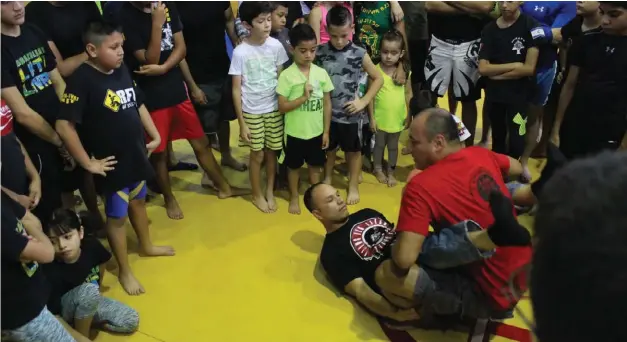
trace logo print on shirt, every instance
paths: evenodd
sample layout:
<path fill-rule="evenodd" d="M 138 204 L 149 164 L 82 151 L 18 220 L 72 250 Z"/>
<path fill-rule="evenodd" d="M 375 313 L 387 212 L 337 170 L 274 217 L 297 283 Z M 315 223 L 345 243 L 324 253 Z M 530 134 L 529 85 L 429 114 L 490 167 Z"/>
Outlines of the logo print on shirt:
<path fill-rule="evenodd" d="M 133 87 L 115 91 L 108 89 L 103 103 L 104 106 L 114 112 L 118 112 L 120 109 L 123 110 L 137 106 L 136 101 L 136 97 L 134 88 Z"/>
<path fill-rule="evenodd" d="M 473 180 L 471 183 L 471 192 L 476 199 L 477 194 L 486 204 L 489 200 L 489 196 L 492 190 L 499 190 L 499 187 L 494 179 L 487 170 L 481 168 L 477 170 L 472 178 Z"/>
<path fill-rule="evenodd" d="M 64 93 L 62 96 L 61 101 L 62 103 L 67 104 L 71 104 L 76 103 L 79 99 L 76 95 L 69 93 Z"/>
<path fill-rule="evenodd" d="M 13 116 L 11 111 L 9 107 L 5 104 L 4 100 L 2 100 L 0 105 L 0 109 L 1 119 L 0 117 L 1 135 L 3 136 L 8 134 L 12 132 L 13 130 Z"/>
<path fill-rule="evenodd" d="M 536 5 L 534 10 L 536 11 L 543 12 L 544 12 L 545 8 L 546 7 L 537 6 Z"/>
<path fill-rule="evenodd" d="M 606 54 L 609 55 L 613 54 L 615 50 L 615 48 L 614 47 L 606 46 Z"/>
<path fill-rule="evenodd" d="M 350 238 L 351 245 L 356 254 L 362 259 L 368 261 L 381 258 L 383 255 L 383 250 L 390 244 L 394 237 L 394 233 L 388 223 L 380 217 L 372 218 L 356 224 L 351 228 Z"/>
<path fill-rule="evenodd" d="M 517 55 L 521 55 L 521 51 L 524 49 L 525 49 L 524 43 L 524 39 L 520 37 L 517 37 L 512 40 L 513 47 L 512 50 L 517 52 L 516 53 Z"/>
<path fill-rule="evenodd" d="M 169 11 L 170 10 L 166 8 L 166 22 L 162 28 L 162 32 L 161 47 L 160 46 L 161 51 L 168 51 L 173 50 L 174 46 L 172 29 L 171 24 L 171 17 Z"/>
<path fill-rule="evenodd" d="M 22 86 L 22 94 L 25 98 L 32 95 L 40 92 L 53 84 L 49 74 L 45 69 L 47 66 L 46 55 L 46 51 L 44 47 L 41 47 L 24 54 L 15 61 L 18 73 Z"/>

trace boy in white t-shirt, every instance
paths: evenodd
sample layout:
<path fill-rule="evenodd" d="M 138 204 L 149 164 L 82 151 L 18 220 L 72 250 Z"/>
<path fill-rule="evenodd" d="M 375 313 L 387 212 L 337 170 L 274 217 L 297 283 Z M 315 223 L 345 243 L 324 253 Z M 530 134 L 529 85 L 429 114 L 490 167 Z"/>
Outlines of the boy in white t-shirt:
<path fill-rule="evenodd" d="M 251 145 L 250 165 L 249 169 L 253 204 L 264 213 L 276 212 L 277 207 L 274 197 L 274 185 L 277 163 L 277 151 L 282 150 L 283 131 L 283 115 L 278 112 L 278 101 L 276 91 L 278 76 L 282 70 L 282 65 L 289 59 L 280 41 L 269 37 L 271 31 L 271 16 L 273 8 L 270 2 L 244 1 L 240 7 L 239 12 L 243 25 L 251 32 L 249 37 L 236 47 L 233 53 L 229 74 L 233 76 L 233 96 L 234 106 L 240 127 L 240 138 Z M 261 175 L 261 166 L 265 156 L 266 163 L 267 185 L 265 196 L 262 192 L 260 179 Z"/>

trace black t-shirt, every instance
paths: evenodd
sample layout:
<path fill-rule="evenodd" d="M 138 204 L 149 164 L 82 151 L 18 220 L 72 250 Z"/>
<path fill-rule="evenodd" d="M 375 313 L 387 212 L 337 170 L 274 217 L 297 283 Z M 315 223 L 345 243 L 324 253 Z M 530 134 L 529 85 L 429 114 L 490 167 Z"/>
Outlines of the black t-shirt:
<path fill-rule="evenodd" d="M 1 275 L 1 308 L 2 312 L 1 321 L 2 330 L 10 330 L 15 329 L 27 323 L 38 316 L 45 306 L 49 295 L 49 288 L 44 275 L 40 270 L 38 262 L 24 262 L 20 260 L 20 256 L 29 241 L 20 220 L 25 214 L 25 209 L 13 201 L 2 192 L 1 199 L 1 228 L 2 232 L 1 239 Z"/>
<path fill-rule="evenodd" d="M 33 110 L 41 115 L 53 127 L 58 113 L 59 101 L 50 78 L 50 72 L 56 68 L 56 61 L 48 45 L 48 38 L 40 29 L 30 24 L 23 24 L 21 28 L 21 34 L 17 37 L 13 37 L 2 34 L 1 44 L 2 48 L 2 64 L 1 88 L 7 88 L 15 86 L 20 91 L 26 102 Z M 25 146 L 29 150 L 47 143 L 16 122 L 15 127 L 15 132 Z"/>
<path fill-rule="evenodd" d="M 322 266 L 332 282 L 339 290 L 344 291 L 345 286 L 355 279 L 362 278 L 373 290 L 380 292 L 375 282 L 375 271 L 380 264 L 391 256 L 391 247 L 395 238 L 394 225 L 387 220 L 384 215 L 371 209 L 364 209 L 351 215 L 346 223 L 339 229 L 326 235 L 321 252 L 320 259 Z"/>
<path fill-rule="evenodd" d="M 488 61 L 492 64 L 503 64 L 519 62 L 524 63 L 526 58 L 527 50 L 533 47 L 537 47 L 537 43 L 532 36 L 532 30 L 540 25 L 533 18 L 521 13 L 516 22 L 507 28 L 499 28 L 496 20 L 487 25 L 482 33 L 481 40 L 481 48 L 479 54 L 479 60 L 483 59 Z M 495 80 L 487 79 L 486 96 L 486 101 L 513 104 L 520 104 L 528 101 L 534 86 L 534 77 L 525 77 L 520 79 L 510 80 Z"/>
<path fill-rule="evenodd" d="M 107 75 L 100 72 L 86 62 L 78 68 L 68 79 L 65 93 L 63 97 L 59 118 L 75 123 L 80 138 L 86 150 L 98 160 L 110 156 L 115 156 L 117 163 L 114 170 L 108 172 L 106 177 L 96 176 L 95 180 L 98 188 L 106 193 L 117 191 L 136 182 L 150 178 L 152 174 L 152 169 L 149 163 L 145 146 L 145 135 L 139 114 L 138 109 L 143 103 L 143 95 L 134 85 L 129 73 L 124 65 Z"/>
<path fill-rule="evenodd" d="M 582 36 L 574 42 L 569 54 L 571 65 L 580 68 L 572 102 L 569 107 L 580 113 L 581 117 L 586 117 L 585 124 L 588 129 L 603 129 L 611 136 L 613 131 L 618 138 L 623 136 L 627 127 L 627 36 L 616 36 L 601 32 Z"/>
<path fill-rule="evenodd" d="M 598 27 L 584 32 L 582 31 L 583 19 L 581 16 L 577 16 L 568 23 L 561 28 L 562 40 L 566 46 L 569 51 L 573 44 L 577 39 L 583 35 L 602 32 L 602 28 L 600 26 Z M 570 64 L 569 60 L 569 56 L 567 54 L 566 65 L 562 67 L 567 69 Z M 566 75 L 563 76 L 566 77 Z"/>
<path fill-rule="evenodd" d="M 81 241 L 81 253 L 78 260 L 74 263 L 70 264 L 57 260 L 49 264 L 43 265 L 43 270 L 50 285 L 51 289 L 51 293 L 48 303 L 48 309 L 54 314 L 61 314 L 61 297 L 74 288 L 84 283 L 92 283 L 96 285 L 100 285 L 100 266 L 110 260 L 111 255 L 97 239 L 87 237 Z"/>
<path fill-rule="evenodd" d="M 464 42 L 469 42 L 481 38 L 481 34 L 482 30 L 491 19 L 487 16 L 483 17 L 479 16 L 475 16 L 467 14 L 451 15 L 428 13 L 428 25 L 430 34 L 441 40 L 446 40 L 454 42 L 458 44 Z"/>
<path fill-rule="evenodd" d="M 5 135 L 2 135 L 0 147 L 1 147 L 1 158 L 2 162 L 1 175 L 1 185 L 16 193 L 23 195 L 27 194 L 28 184 L 28 179 L 25 164 L 25 159 L 18 141 L 14 133 L 9 133 Z"/>
<path fill-rule="evenodd" d="M 82 40 L 82 35 L 90 22 L 99 21 L 101 16 L 95 1 L 90 1 L 64 2 L 62 6 L 56 6 L 47 1 L 33 1 L 28 4 L 26 18 L 28 22 L 34 24 L 46 33 L 50 40 L 54 42 L 63 59 L 77 55 L 85 51 L 85 47 Z"/>
<path fill-rule="evenodd" d="M 176 3 L 183 26 L 183 32 L 187 49 L 186 60 L 196 83 L 201 84 L 214 81 L 224 81 L 228 76 L 230 62 L 228 56 L 224 35 L 226 22 L 225 11 L 230 9 L 230 3 L 226 1 L 184 1 Z"/>
<path fill-rule="evenodd" d="M 178 65 L 165 74 L 158 76 L 143 76 L 134 74 L 135 80 L 146 96 L 146 107 L 151 111 L 171 107 L 183 102 L 188 98 L 182 73 Z M 123 5 L 119 15 L 125 38 L 124 49 L 127 64 L 130 70 L 139 70 L 140 62 L 133 56 L 136 51 L 148 49 L 152 27 L 152 21 L 151 14 L 145 13 L 134 6 L 129 1 Z M 163 64 L 170 56 L 174 48 L 174 35 L 182 30 L 177 9 L 172 2 L 163 2 L 166 6 L 166 21 L 162 28 L 161 50 L 159 64 Z M 219 39 L 223 39 L 223 32 Z"/>

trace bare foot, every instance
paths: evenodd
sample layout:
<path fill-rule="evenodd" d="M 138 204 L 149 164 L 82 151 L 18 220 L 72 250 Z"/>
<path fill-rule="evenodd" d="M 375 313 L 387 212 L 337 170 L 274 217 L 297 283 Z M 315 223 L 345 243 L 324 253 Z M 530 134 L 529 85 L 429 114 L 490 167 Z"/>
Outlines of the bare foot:
<path fill-rule="evenodd" d="M 270 213 L 270 210 L 267 201 L 264 197 L 253 197 L 252 202 L 259 210 L 265 213 Z"/>
<path fill-rule="evenodd" d="M 221 165 L 224 166 L 229 167 L 237 171 L 241 172 L 247 170 L 247 165 L 244 163 L 238 161 L 234 158 L 231 156 L 229 157 L 223 157 L 221 161 Z"/>
<path fill-rule="evenodd" d="M 354 205 L 360 202 L 360 197 L 358 189 L 349 189 L 348 192 L 347 199 L 346 201 L 348 205 Z"/>
<path fill-rule="evenodd" d="M 214 183 L 208 176 L 206 173 L 203 173 L 203 176 L 201 180 L 201 186 L 204 188 L 208 189 L 212 189 L 218 191 L 218 190 Z"/>
<path fill-rule="evenodd" d="M 277 204 L 275 200 L 274 195 L 273 193 L 269 193 L 266 195 L 266 199 L 268 206 L 268 208 L 271 213 L 273 213 L 277 211 Z"/>
<path fill-rule="evenodd" d="M 363 180 L 363 173 L 364 172 L 360 171 L 358 179 L 358 184 L 362 184 Z"/>
<path fill-rule="evenodd" d="M 374 175 L 378 182 L 384 184 L 385 184 L 389 181 L 388 180 L 386 176 L 381 169 L 375 169 L 374 171 Z"/>
<path fill-rule="evenodd" d="M 394 176 L 392 172 L 388 172 L 388 174 L 387 183 L 388 187 L 395 187 L 397 185 L 397 181 Z"/>
<path fill-rule="evenodd" d="M 404 146 L 401 152 L 402 155 L 407 155 L 411 154 L 412 151 L 410 147 L 409 146 L 405 146 L 405 148 Z"/>
<path fill-rule="evenodd" d="M 127 294 L 134 296 L 143 294 L 145 291 L 143 287 L 131 272 L 126 273 L 121 273 L 118 279 L 121 285 Z"/>
<path fill-rule="evenodd" d="M 325 177 L 323 181 L 323 183 L 327 184 L 328 185 L 332 185 L 332 178 L 330 177 Z"/>
<path fill-rule="evenodd" d="M 165 201 L 165 204 L 167 215 L 170 219 L 176 220 L 180 220 L 184 218 L 184 216 L 180 207 L 176 199 L 174 197 L 170 200 Z"/>
<path fill-rule="evenodd" d="M 250 190 L 231 187 L 227 187 L 223 190 L 218 190 L 218 198 L 221 199 L 227 199 L 225 198 L 240 196 L 250 194 Z"/>
<path fill-rule="evenodd" d="M 169 246 L 158 246 L 151 245 L 151 246 L 142 248 L 141 253 L 145 256 L 173 256 L 175 255 L 175 251 L 173 247 Z"/>
<path fill-rule="evenodd" d="M 290 203 L 289 206 L 288 211 L 290 214 L 299 215 L 301 214 L 301 211 L 298 197 L 296 197 L 290 199 Z"/>

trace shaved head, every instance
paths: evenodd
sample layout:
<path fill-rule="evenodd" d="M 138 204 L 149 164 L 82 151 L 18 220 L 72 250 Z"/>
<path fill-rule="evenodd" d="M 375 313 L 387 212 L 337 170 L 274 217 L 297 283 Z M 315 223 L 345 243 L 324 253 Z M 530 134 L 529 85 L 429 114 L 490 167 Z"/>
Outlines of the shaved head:
<path fill-rule="evenodd" d="M 428 141 L 432 141 L 437 135 L 443 135 L 447 142 L 459 142 L 458 125 L 451 113 L 441 108 L 429 108 L 420 112 L 416 120 L 412 121 L 412 126 L 415 125 L 415 129 L 418 129 L 423 132 Z"/>
<path fill-rule="evenodd" d="M 431 108 L 421 111 L 412 122 L 410 130 L 410 141 L 412 145 L 412 156 L 417 168 L 423 170 L 443 158 L 461 148 L 461 142 L 459 138 L 458 125 L 452 114 L 447 111 L 440 108 Z"/>

